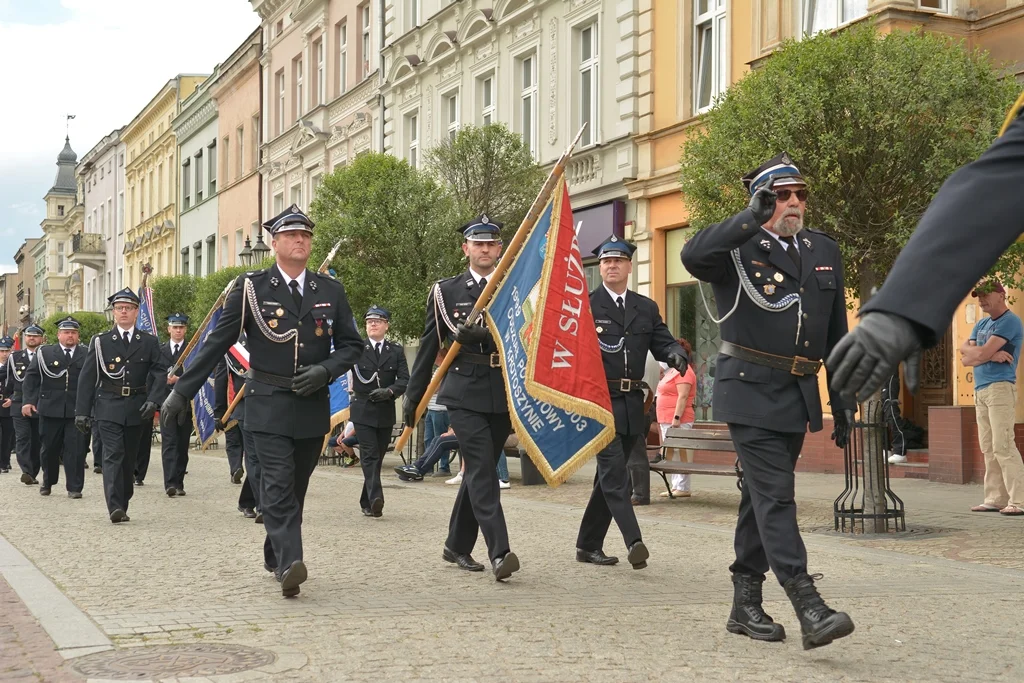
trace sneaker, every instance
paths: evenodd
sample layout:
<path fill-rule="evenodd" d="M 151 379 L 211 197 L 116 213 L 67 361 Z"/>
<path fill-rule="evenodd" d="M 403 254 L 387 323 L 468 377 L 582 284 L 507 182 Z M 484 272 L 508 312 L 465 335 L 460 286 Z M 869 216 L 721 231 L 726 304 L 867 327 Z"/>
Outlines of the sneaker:
<path fill-rule="evenodd" d="M 504 490 L 512 488 L 510 482 L 506 481 L 499 481 L 499 489 Z"/>
<path fill-rule="evenodd" d="M 908 461 L 907 456 L 894 453 L 888 457 L 888 461 L 890 464 L 905 463 Z"/>
<path fill-rule="evenodd" d="M 463 477 L 462 472 L 461 472 L 451 478 L 445 481 L 445 484 L 450 485 L 461 485 Z"/>

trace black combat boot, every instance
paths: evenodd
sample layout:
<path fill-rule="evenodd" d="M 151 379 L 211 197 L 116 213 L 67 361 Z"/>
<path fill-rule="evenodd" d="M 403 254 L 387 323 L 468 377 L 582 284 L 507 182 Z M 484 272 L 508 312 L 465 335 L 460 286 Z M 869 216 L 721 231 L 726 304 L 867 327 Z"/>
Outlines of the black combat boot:
<path fill-rule="evenodd" d="M 784 588 L 794 607 L 800 622 L 803 636 L 803 648 L 806 650 L 824 646 L 839 638 L 849 635 L 854 631 L 854 625 L 847 613 L 834 611 L 825 604 L 814 585 L 814 580 L 822 578 L 822 574 L 810 575 L 803 573 L 785 582 Z"/>
<path fill-rule="evenodd" d="M 774 623 L 772 618 L 763 611 L 762 604 L 762 585 L 765 580 L 764 576 L 744 574 L 733 574 L 732 579 L 734 586 L 734 603 L 727 624 L 727 630 L 732 633 L 746 635 L 755 640 L 776 642 L 785 640 L 786 636 L 784 626 Z"/>

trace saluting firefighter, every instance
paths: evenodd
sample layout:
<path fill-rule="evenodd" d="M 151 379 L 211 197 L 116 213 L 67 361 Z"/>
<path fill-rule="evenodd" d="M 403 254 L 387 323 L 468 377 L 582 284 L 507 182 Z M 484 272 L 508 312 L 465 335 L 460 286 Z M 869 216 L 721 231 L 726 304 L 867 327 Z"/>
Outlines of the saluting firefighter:
<path fill-rule="evenodd" d="M 264 567 L 279 579 L 284 597 L 297 595 L 307 576 L 301 537 L 302 510 L 309 481 L 330 426 L 329 382 L 348 371 L 360 357 L 364 345 L 354 326 L 352 314 L 341 282 L 307 269 L 314 223 L 294 204 L 263 225 L 271 235 L 277 264 L 265 270 L 249 272 L 237 278 L 227 296 L 219 323 L 163 405 L 162 419 L 175 419 L 244 331 L 251 360 L 246 387 L 246 427 L 253 432 L 255 450 L 262 472 L 261 506 L 267 537 L 264 546 Z"/>
<path fill-rule="evenodd" d="M 632 486 L 626 463 L 637 441 L 646 437 L 644 377 L 648 353 L 684 374 L 688 363 L 687 355 L 663 322 L 656 302 L 627 288 L 636 246 L 613 235 L 592 251 L 598 257 L 602 284 L 589 293 L 604 369 L 610 390 L 616 432 L 614 440 L 598 453 L 594 487 L 582 519 L 576 545 L 576 561 L 601 565 L 614 565 L 619 558 L 603 554 L 603 544 L 612 519 L 617 523 L 627 549 L 627 560 L 635 570 L 646 568 L 649 552 L 643 542 L 631 500 Z"/>
<path fill-rule="evenodd" d="M 10 408 L 16 436 L 15 448 L 17 461 L 22 473 L 20 480 L 27 485 L 35 485 L 39 483 L 36 478 L 41 468 L 41 443 L 38 416 L 26 417 L 22 415 L 23 399 L 23 384 L 26 370 L 34 360 L 39 347 L 44 342 L 44 331 L 39 325 L 31 324 L 24 329 L 23 338 L 26 348 L 13 352 L 9 357 L 7 363 L 9 379 L 12 383 L 12 402 Z"/>
<path fill-rule="evenodd" d="M 807 571 L 806 551 L 797 526 L 794 470 L 808 427 L 813 433 L 823 428 L 817 376 L 823 359 L 847 331 L 843 270 L 838 244 L 823 232 L 803 228 L 808 184 L 785 152 L 758 167 L 742 178 L 751 198 L 745 210 L 692 236 L 681 252 L 683 266 L 698 279 L 712 284 L 722 322 L 713 400 L 715 419 L 727 422 L 744 474 L 735 538 L 736 559 L 731 568 L 735 599 L 726 629 L 762 641 L 783 641 L 786 630 L 765 613 L 761 605 L 762 585 L 769 566 L 785 589 L 800 620 L 804 649 L 822 646 L 851 633 L 855 627 L 846 613 L 834 612 L 824 603 Z M 831 391 L 835 444 L 844 448 L 850 431 L 844 410 L 850 407 Z"/>
<path fill-rule="evenodd" d="M 140 449 L 150 449 L 150 442 L 140 443 L 145 421 L 152 424 L 153 416 L 167 390 L 167 366 L 155 336 L 137 329 L 135 325 L 139 310 L 139 297 L 128 287 L 109 297 L 116 323 L 112 329 L 94 336 L 88 347 L 88 354 L 79 379 L 74 424 L 85 434 L 94 426 L 100 432 L 103 445 L 103 475 L 104 491 L 110 521 L 116 524 L 130 520 L 126 512 L 134 492 L 133 474 Z"/>
<path fill-rule="evenodd" d="M 214 412 L 216 429 L 225 433 L 225 447 L 231 467 L 233 483 L 240 471 L 244 473 L 238 500 L 237 508 L 245 518 L 255 519 L 257 523 L 262 523 L 262 517 L 259 513 L 260 473 L 259 463 L 256 457 L 252 433 L 245 428 L 245 396 L 244 391 L 226 424 L 223 418 L 230 403 L 228 388 L 230 382 L 232 399 L 242 389 L 245 381 L 246 369 L 229 351 L 217 366 L 214 372 L 215 396 Z M 243 348 L 246 344 L 245 334 L 237 341 Z M 243 459 L 245 464 L 244 470 L 240 469 Z M 226 427 L 234 422 L 231 428 Z"/>
<path fill-rule="evenodd" d="M 3 336 L 0 340 L 0 474 L 9 473 L 11 464 L 11 454 L 13 449 L 15 438 L 13 419 L 10 412 L 10 407 L 12 403 L 11 396 L 13 389 L 13 382 L 8 371 L 7 361 L 15 340 L 9 336 Z"/>
<path fill-rule="evenodd" d="M 81 499 L 84 485 L 86 439 L 75 427 L 75 406 L 80 375 L 86 359 L 87 348 L 79 344 L 79 322 L 70 316 L 57 322 L 58 343 L 39 347 L 35 360 L 27 369 L 25 375 L 22 413 L 24 417 L 37 416 L 39 420 L 43 481 L 40 487 L 40 495 L 50 496 L 52 487 L 59 482 L 60 462 L 63 462 L 68 498 Z"/>
<path fill-rule="evenodd" d="M 373 305 L 365 315 L 367 337 L 360 360 L 353 368 L 352 397 L 350 405 L 350 419 L 354 425 L 360 451 L 360 462 L 364 476 L 364 484 L 360 498 L 360 506 L 364 516 L 381 517 L 384 503 L 381 473 L 384 453 L 390 442 L 392 431 L 396 421 L 395 400 L 405 392 L 409 382 L 409 370 L 402 345 L 389 341 L 385 338 L 389 327 L 390 313 L 385 309 Z"/>
<path fill-rule="evenodd" d="M 501 503 L 496 466 L 511 428 L 504 380 L 496 345 L 484 323 L 467 325 L 466 320 L 494 270 L 502 248 L 500 225 L 483 214 L 459 229 L 464 239 L 461 249 L 470 262 L 465 273 L 434 283 L 428 298 L 425 328 L 416 357 L 404 403 L 404 421 L 407 426 L 414 426 L 416 409 L 430 382 L 434 360 L 444 343 L 453 339 L 463 345 L 443 380 L 438 393 L 438 402 L 447 407 L 451 423 L 460 444 L 460 454 L 465 464 L 465 473 L 454 504 L 442 558 L 468 571 L 483 571 L 485 567 L 470 556 L 478 536 L 482 531 L 495 580 L 505 580 L 521 567 L 518 558 L 510 549 L 507 529 Z"/>
<path fill-rule="evenodd" d="M 160 425 L 162 462 L 165 492 L 168 497 L 185 496 L 184 478 L 188 462 L 188 453 L 193 426 L 190 406 L 185 412 L 185 417 L 170 424 L 162 421 Z M 161 345 L 161 351 L 165 365 L 169 368 L 174 366 L 180 358 L 186 346 L 185 337 L 189 317 L 181 313 L 173 313 L 167 317 L 169 341 Z M 180 366 L 174 374 L 166 379 L 167 387 L 173 387 L 183 373 Z"/>

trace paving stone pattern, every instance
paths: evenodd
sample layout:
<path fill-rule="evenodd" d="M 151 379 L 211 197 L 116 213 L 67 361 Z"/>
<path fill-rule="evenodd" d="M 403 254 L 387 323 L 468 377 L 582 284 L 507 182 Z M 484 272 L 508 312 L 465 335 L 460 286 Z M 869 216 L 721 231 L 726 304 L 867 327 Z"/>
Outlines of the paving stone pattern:
<path fill-rule="evenodd" d="M 64 663 L 64 659 L 55 651 L 52 641 L 7 582 L 0 576 L 0 681 L 40 681 L 55 682 L 84 680 L 72 672 Z"/>

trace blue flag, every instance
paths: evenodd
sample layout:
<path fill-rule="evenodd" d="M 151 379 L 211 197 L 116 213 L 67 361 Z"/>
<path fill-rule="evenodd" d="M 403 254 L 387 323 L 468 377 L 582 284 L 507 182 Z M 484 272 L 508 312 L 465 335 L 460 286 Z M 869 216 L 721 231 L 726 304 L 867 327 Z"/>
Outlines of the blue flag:
<path fill-rule="evenodd" d="M 213 374 L 211 374 L 204 383 L 192 400 L 194 427 L 202 449 L 205 450 L 216 435 L 214 408 L 216 399 Z M 200 352 L 210 334 L 214 331 L 221 316 L 223 309 L 219 306 L 211 315 L 209 323 L 193 348 L 183 361 L 183 366 L 186 371 Z"/>
<path fill-rule="evenodd" d="M 140 308 L 137 323 L 138 329 L 154 336 L 159 337 L 157 330 L 154 311 L 152 289 L 148 287 L 145 287 L 140 290 Z"/>

